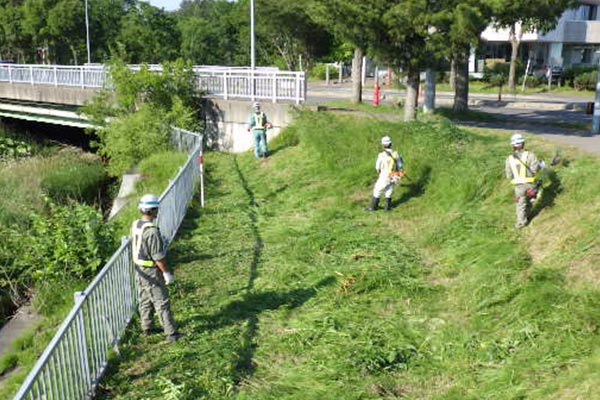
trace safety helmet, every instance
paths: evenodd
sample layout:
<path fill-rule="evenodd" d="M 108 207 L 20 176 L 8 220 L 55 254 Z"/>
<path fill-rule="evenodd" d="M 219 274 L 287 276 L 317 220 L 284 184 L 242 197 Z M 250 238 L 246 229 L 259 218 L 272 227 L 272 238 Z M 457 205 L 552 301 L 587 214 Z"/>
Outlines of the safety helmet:
<path fill-rule="evenodd" d="M 525 141 L 524 137 L 520 134 L 515 134 L 511 136 L 511 145 L 513 146 L 517 146 L 522 144 L 526 142 Z"/>
<path fill-rule="evenodd" d="M 392 143 L 392 139 L 388 136 L 383 136 L 381 140 L 381 144 L 385 146 L 393 144 Z"/>
<path fill-rule="evenodd" d="M 259 102 L 254 102 L 253 104 L 253 108 L 256 109 L 260 109 L 260 107 L 261 107 Z"/>
<path fill-rule="evenodd" d="M 138 204 L 138 208 L 141 212 L 146 213 L 154 209 L 158 209 L 159 207 L 159 199 L 156 195 L 152 194 L 146 194 L 141 197 L 139 202 Z"/>

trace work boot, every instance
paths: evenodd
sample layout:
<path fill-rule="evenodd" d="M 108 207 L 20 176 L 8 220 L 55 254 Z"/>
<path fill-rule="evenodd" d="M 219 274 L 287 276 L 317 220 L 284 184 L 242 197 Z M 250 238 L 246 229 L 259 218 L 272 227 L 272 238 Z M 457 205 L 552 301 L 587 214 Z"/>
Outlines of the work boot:
<path fill-rule="evenodd" d="M 379 198 L 377 197 L 373 197 L 371 200 L 371 201 L 369 206 L 364 209 L 367 211 L 376 211 L 378 208 Z"/>
<path fill-rule="evenodd" d="M 185 336 L 185 334 L 177 332 L 175 333 L 170 335 L 166 337 L 165 341 L 169 343 L 175 342 L 176 341 Z"/>
<path fill-rule="evenodd" d="M 386 211 L 390 211 L 391 209 L 391 198 L 385 198 L 385 203 L 384 210 Z"/>

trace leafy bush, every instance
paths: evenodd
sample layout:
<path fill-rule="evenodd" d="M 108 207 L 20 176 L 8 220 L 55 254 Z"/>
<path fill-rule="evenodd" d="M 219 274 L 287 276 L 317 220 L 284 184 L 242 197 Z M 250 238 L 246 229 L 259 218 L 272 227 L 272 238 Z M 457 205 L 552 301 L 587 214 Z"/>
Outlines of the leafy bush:
<path fill-rule="evenodd" d="M 32 219 L 32 228 L 30 234 L 25 238 L 25 246 L 26 250 L 22 257 L 16 261 L 27 273 L 35 281 L 72 277 L 77 279 L 93 277 L 97 270 L 110 255 L 115 248 L 111 228 L 103 223 L 102 214 L 92 207 L 73 202 L 67 205 L 57 205 L 48 199 L 48 212 L 44 214 L 33 214 Z"/>
<path fill-rule="evenodd" d="M 485 82 L 491 83 L 492 76 L 497 75 L 502 75 L 508 78 L 509 74 L 510 67 L 510 63 L 497 63 L 490 67 L 484 67 L 484 71 L 482 80 Z M 519 70 L 517 66 L 517 74 Z M 516 75 L 519 76 L 519 74 Z"/>
<path fill-rule="evenodd" d="M 597 73 L 593 72 L 584 73 L 579 75 L 575 77 L 574 82 L 574 86 L 576 90 L 586 90 L 591 91 L 595 90 L 596 85 L 597 81 Z"/>
<path fill-rule="evenodd" d="M 575 78 L 581 75 L 592 72 L 596 72 L 596 67 L 586 66 L 574 66 L 564 69 L 561 77 L 564 83 L 572 87 L 575 87 Z"/>
<path fill-rule="evenodd" d="M 547 84 L 547 80 L 544 76 L 540 76 L 530 75 L 532 76 L 527 76 L 527 78 L 525 82 L 526 87 L 531 88 L 537 87 L 543 85 Z M 525 76 L 521 76 L 518 82 L 520 86 L 522 84 Z"/>
<path fill-rule="evenodd" d="M 325 80 L 326 78 L 326 70 L 327 68 L 325 64 L 316 64 L 311 68 L 310 73 L 310 77 L 313 78 L 321 80 Z M 331 71 L 332 73 L 331 67 L 330 70 L 330 78 L 332 78 L 332 76 Z"/>
<path fill-rule="evenodd" d="M 99 153 L 110 158 L 108 169 L 109 174 L 113 176 L 120 176 L 141 160 L 156 152 L 168 150 L 169 143 L 170 129 L 164 113 L 150 104 L 143 104 L 136 113 L 125 115 L 115 120 L 107 127 L 97 132 L 100 139 L 99 148 Z"/>
<path fill-rule="evenodd" d="M 0 137 L 0 159 L 14 159 L 18 158 L 27 157 L 31 155 L 31 146 L 27 143 L 23 141 L 6 137 Z"/>

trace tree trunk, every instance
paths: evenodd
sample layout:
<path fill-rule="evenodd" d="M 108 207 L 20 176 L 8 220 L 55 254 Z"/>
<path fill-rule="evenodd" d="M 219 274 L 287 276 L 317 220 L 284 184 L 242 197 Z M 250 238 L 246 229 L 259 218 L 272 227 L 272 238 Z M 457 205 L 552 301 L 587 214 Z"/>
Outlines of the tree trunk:
<path fill-rule="evenodd" d="M 426 71 L 426 79 L 425 98 L 423 110 L 425 114 L 430 114 L 434 112 L 435 108 L 436 83 L 436 73 L 434 69 L 428 68 Z"/>
<path fill-rule="evenodd" d="M 352 63 L 352 93 L 351 104 L 357 104 L 361 103 L 362 99 L 362 67 L 363 53 L 361 49 L 355 47 L 354 51 L 354 55 Z"/>
<path fill-rule="evenodd" d="M 450 65 L 451 69 L 450 70 L 449 82 L 451 90 L 455 90 L 456 78 L 456 62 L 454 56 L 450 61 Z"/>
<path fill-rule="evenodd" d="M 523 33 L 521 28 L 517 34 L 516 28 L 516 24 L 513 24 L 510 29 L 509 36 L 509 40 L 511 44 L 511 54 L 509 74 L 508 81 L 509 91 L 514 93 L 516 90 L 516 66 L 518 55 L 519 48 Z"/>
<path fill-rule="evenodd" d="M 468 72 L 469 64 L 469 56 L 470 48 L 466 47 L 460 52 L 455 55 L 456 82 L 454 103 L 453 108 L 454 112 L 464 112 L 468 110 L 469 79 L 469 70 Z"/>
<path fill-rule="evenodd" d="M 418 101 L 419 79 L 419 69 L 415 67 L 409 67 L 407 71 L 406 96 L 405 100 L 404 113 L 404 121 L 413 121 L 416 117 L 416 112 Z"/>

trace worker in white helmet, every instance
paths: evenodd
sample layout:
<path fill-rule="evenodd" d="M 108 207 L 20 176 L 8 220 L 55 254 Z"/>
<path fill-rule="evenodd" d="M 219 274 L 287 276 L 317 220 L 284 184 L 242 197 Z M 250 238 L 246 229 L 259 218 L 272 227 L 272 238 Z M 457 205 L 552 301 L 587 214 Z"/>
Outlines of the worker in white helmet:
<path fill-rule="evenodd" d="M 378 210 L 381 193 L 383 192 L 385 196 L 385 201 L 384 210 L 388 212 L 391 208 L 391 198 L 394 184 L 399 183 L 402 175 L 403 177 L 403 158 L 397 151 L 392 150 L 392 141 L 389 136 L 385 136 L 380 140 L 383 150 L 379 153 L 375 164 L 375 168 L 378 174 L 378 178 L 373 189 L 373 196 L 369 205 L 365 210 L 372 211 Z"/>
<path fill-rule="evenodd" d="M 249 117 L 247 130 L 252 133 L 255 141 L 254 154 L 256 158 L 260 158 L 261 156 L 264 158 L 268 157 L 269 153 L 266 133 L 268 129 L 272 128 L 272 124 L 268 122 L 266 114 L 261 111 L 260 103 L 256 102 L 253 105 L 253 111 Z"/>
<path fill-rule="evenodd" d="M 143 334 L 148 335 L 154 332 L 152 324 L 152 314 L 154 310 L 160 320 L 167 342 L 174 342 L 184 335 L 177 332 L 170 306 L 168 290 L 166 286 L 171 284 L 174 278 L 165 261 L 166 253 L 166 248 L 158 227 L 155 222 L 159 209 L 159 198 L 153 194 L 145 194 L 139 201 L 138 208 L 141 213 L 141 218 L 133 222 L 131 229 L 132 241 L 132 254 L 135 267 L 139 292 L 139 310 Z"/>
<path fill-rule="evenodd" d="M 543 165 L 538 160 L 536 156 L 533 152 L 525 150 L 525 138 L 520 134 L 515 134 L 511 136 L 510 143 L 514 153 L 507 157 L 505 164 L 505 174 L 514 186 L 516 209 L 516 221 L 515 228 L 520 229 L 526 226 L 529 221 L 529 215 L 532 201 L 537 197 L 539 188 L 537 186 L 538 176 L 538 172 Z"/>

